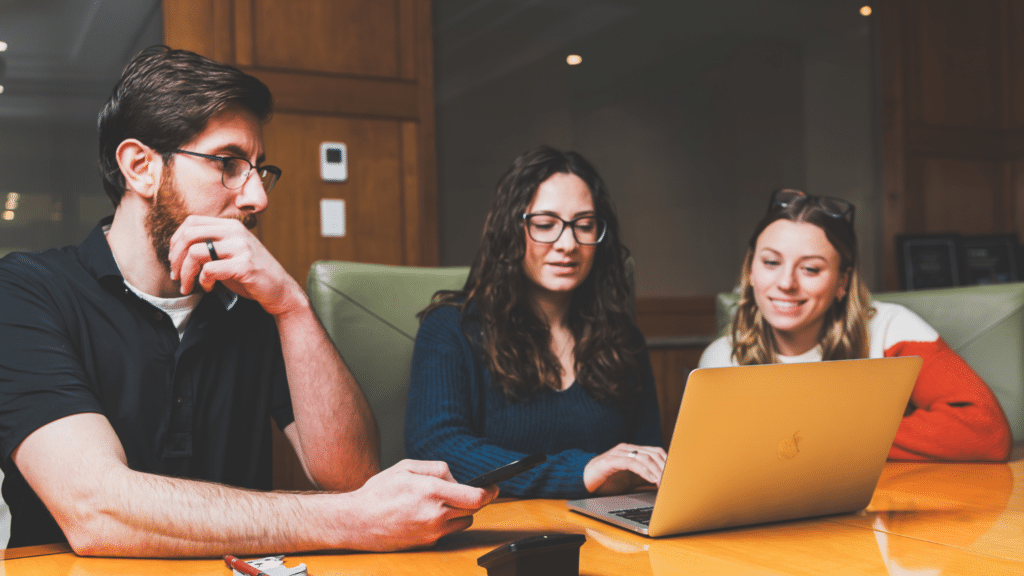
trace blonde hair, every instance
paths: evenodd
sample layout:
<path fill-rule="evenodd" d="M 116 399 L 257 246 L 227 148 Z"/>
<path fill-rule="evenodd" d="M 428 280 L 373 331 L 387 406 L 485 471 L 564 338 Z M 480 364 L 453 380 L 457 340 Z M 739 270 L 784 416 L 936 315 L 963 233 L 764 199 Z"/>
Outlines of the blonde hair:
<path fill-rule="evenodd" d="M 847 275 L 847 288 L 843 297 L 836 299 L 826 312 L 819 339 L 823 360 L 866 358 L 869 354 L 868 323 L 874 312 L 869 293 L 863 283 L 858 270 L 858 255 L 856 238 L 852 225 L 844 218 L 835 216 L 822 209 L 816 197 L 809 197 L 806 201 L 791 203 L 785 206 L 773 207 L 757 226 L 750 240 L 738 287 L 739 297 L 731 328 L 732 356 L 739 365 L 778 363 L 777 348 L 771 325 L 766 321 L 756 303 L 750 277 L 757 239 L 767 226 L 780 219 L 812 224 L 822 229 L 830 243 L 840 255 L 840 272 Z"/>

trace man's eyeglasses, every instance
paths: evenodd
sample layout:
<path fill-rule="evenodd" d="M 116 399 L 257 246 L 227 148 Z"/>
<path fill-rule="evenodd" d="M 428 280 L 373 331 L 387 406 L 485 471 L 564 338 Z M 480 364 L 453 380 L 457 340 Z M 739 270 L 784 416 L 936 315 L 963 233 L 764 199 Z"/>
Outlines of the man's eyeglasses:
<path fill-rule="evenodd" d="M 567 221 L 553 215 L 539 213 L 537 214 L 524 214 L 523 218 L 530 238 L 536 242 L 543 243 L 555 243 L 560 237 L 566 227 L 571 228 L 573 236 L 577 243 L 583 245 L 596 245 L 602 241 L 607 230 L 606 221 L 593 216 L 584 216 Z"/>
<path fill-rule="evenodd" d="M 841 219 L 846 219 L 853 226 L 855 208 L 853 204 L 840 198 L 810 195 L 800 190 L 792 189 L 780 189 L 773 192 L 769 204 L 768 210 L 770 211 L 776 207 L 787 208 L 792 205 L 804 202 L 816 202 L 817 207 L 828 216 Z"/>
<path fill-rule="evenodd" d="M 255 166 L 246 159 L 238 157 L 209 155 L 196 152 L 178 149 L 173 149 L 172 153 L 184 154 L 220 162 L 222 166 L 222 184 L 229 189 L 238 189 L 244 185 L 252 171 L 257 170 L 265 192 L 270 192 L 282 174 L 281 169 L 271 165 Z"/>

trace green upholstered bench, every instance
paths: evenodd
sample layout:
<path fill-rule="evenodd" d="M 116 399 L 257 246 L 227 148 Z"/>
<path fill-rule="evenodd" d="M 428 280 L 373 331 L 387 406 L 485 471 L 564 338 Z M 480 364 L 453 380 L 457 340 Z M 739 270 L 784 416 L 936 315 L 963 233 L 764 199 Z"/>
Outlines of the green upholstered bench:
<path fill-rule="evenodd" d="M 426 307 L 435 291 L 443 289 L 462 289 L 468 274 L 468 267 L 438 268 L 425 268 L 331 261 L 317 261 L 311 267 L 307 280 L 307 290 L 314 308 L 329 335 L 363 390 L 375 415 L 381 436 L 381 467 L 387 467 L 404 458 L 404 416 L 414 340 L 419 324 L 416 314 Z"/>

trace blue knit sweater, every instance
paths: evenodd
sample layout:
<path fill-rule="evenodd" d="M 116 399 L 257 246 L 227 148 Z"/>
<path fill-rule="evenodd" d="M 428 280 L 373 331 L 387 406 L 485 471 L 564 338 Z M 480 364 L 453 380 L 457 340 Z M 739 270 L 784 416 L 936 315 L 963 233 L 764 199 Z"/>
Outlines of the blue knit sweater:
<path fill-rule="evenodd" d="M 583 480 L 583 469 L 592 458 L 622 442 L 662 446 L 660 423 L 654 380 L 646 347 L 638 359 L 641 388 L 630 412 L 611 402 L 595 401 L 577 382 L 562 392 L 546 389 L 525 401 L 513 402 L 492 382 L 491 375 L 479 353 L 462 332 L 458 310 L 450 305 L 433 310 L 421 324 L 415 342 L 405 425 L 406 454 L 411 458 L 446 461 L 456 481 L 465 482 L 489 470 L 535 452 L 545 452 L 549 458 L 546 463 L 499 484 L 502 496 L 571 498 L 588 495 Z M 637 329 L 636 338 L 643 338 Z"/>

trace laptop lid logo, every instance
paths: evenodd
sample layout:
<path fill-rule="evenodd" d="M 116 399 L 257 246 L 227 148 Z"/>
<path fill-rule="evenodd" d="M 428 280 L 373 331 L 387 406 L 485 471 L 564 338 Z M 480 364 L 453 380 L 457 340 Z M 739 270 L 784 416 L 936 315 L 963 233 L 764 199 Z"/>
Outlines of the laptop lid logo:
<path fill-rule="evenodd" d="M 790 460 L 796 457 L 799 453 L 799 444 L 803 439 L 800 435 L 800 431 L 796 431 L 790 438 L 783 439 L 779 444 L 777 452 L 779 460 Z"/>

